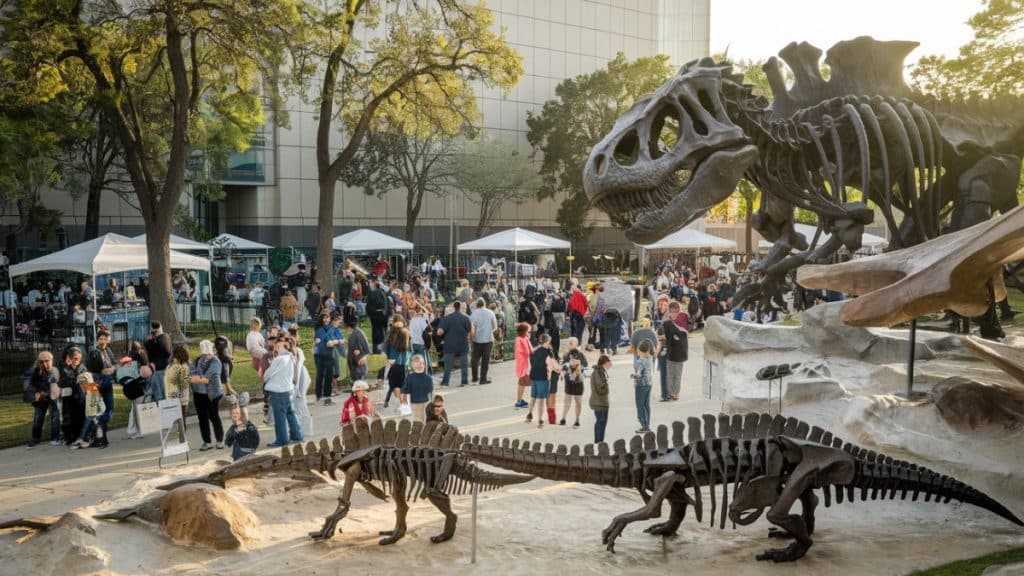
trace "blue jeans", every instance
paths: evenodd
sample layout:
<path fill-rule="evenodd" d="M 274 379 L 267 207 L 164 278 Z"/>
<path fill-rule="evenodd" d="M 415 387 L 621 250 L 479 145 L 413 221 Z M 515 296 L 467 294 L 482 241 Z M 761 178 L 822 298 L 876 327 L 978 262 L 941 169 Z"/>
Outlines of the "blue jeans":
<path fill-rule="evenodd" d="M 426 368 L 426 372 L 428 375 L 432 375 L 431 359 L 430 358 L 429 351 L 425 345 L 413 344 L 412 347 L 413 355 L 421 355 L 424 357 Z"/>
<path fill-rule="evenodd" d="M 573 312 L 568 314 L 570 322 L 570 330 L 572 337 L 575 337 L 582 344 L 585 321 L 583 317 L 578 312 Z"/>
<path fill-rule="evenodd" d="M 604 441 L 605 432 L 608 418 L 608 409 L 602 409 L 600 410 L 594 410 L 595 417 L 596 419 L 594 427 L 594 443 L 599 443 Z"/>
<path fill-rule="evenodd" d="M 647 385 L 634 386 L 635 392 L 635 400 L 638 420 L 642 428 L 649 428 L 650 420 L 650 404 L 651 386 Z"/>
<path fill-rule="evenodd" d="M 670 394 L 668 382 L 667 363 L 667 357 L 662 356 L 657 359 L 658 369 L 659 371 L 661 400 L 668 400 Z"/>
<path fill-rule="evenodd" d="M 269 392 L 269 400 L 274 419 L 275 435 L 275 443 L 282 446 L 288 444 L 289 440 L 297 442 L 303 442 L 302 431 L 291 403 L 291 394 L 286 392 Z"/>
<path fill-rule="evenodd" d="M 151 377 L 147 386 L 146 393 L 152 395 L 154 400 L 158 402 L 166 399 L 164 383 L 165 371 L 161 370 L 162 371 L 156 371 Z"/>
<path fill-rule="evenodd" d="M 46 413 L 48 409 L 50 413 L 51 433 L 50 431 L 51 440 L 56 441 L 60 440 L 60 431 L 61 429 L 60 414 L 57 403 L 51 400 L 51 401 L 44 403 L 33 404 L 34 410 L 31 437 L 32 441 L 36 443 L 40 441 Z"/>
<path fill-rule="evenodd" d="M 459 353 L 452 353 L 446 352 L 444 355 L 444 366 L 445 370 L 441 385 L 446 387 L 449 383 L 451 372 L 454 365 L 456 355 L 460 360 L 461 384 L 464 385 L 468 384 L 468 373 L 469 369 L 468 354 L 467 350 Z"/>
<path fill-rule="evenodd" d="M 114 395 L 113 384 L 114 380 L 113 376 L 103 376 L 99 384 L 99 391 L 105 405 L 105 411 L 99 415 L 96 421 L 98 425 L 104 426 L 104 429 L 111 419 L 114 411 Z"/>
<path fill-rule="evenodd" d="M 317 400 L 331 395 L 332 382 L 337 368 L 337 364 L 333 355 L 314 355 L 316 375 L 315 388 L 315 395 Z"/>

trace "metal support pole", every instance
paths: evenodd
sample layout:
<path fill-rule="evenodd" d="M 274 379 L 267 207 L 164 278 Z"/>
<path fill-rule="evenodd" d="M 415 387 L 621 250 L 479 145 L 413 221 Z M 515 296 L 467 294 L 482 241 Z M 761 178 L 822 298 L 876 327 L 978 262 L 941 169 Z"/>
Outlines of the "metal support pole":
<path fill-rule="evenodd" d="M 907 387 L 906 396 L 909 401 L 913 398 L 914 373 L 916 342 L 916 318 L 911 320 L 910 324 L 909 341 L 909 349 L 907 365 Z"/>
<path fill-rule="evenodd" d="M 478 485 L 475 481 L 472 486 L 471 537 L 471 563 L 475 565 L 477 554 L 477 522 L 478 500 Z"/>

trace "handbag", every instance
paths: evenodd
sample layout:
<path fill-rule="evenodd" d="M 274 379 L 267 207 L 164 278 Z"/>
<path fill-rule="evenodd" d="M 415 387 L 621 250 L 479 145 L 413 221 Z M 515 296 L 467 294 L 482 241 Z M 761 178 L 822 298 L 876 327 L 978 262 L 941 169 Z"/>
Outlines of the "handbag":
<path fill-rule="evenodd" d="M 528 386 L 532 383 L 528 375 L 524 375 L 518 379 L 518 385 L 521 386 Z"/>
<path fill-rule="evenodd" d="M 399 407 L 399 412 L 402 417 L 411 417 L 413 412 L 411 405 L 406 403 L 402 403 Z"/>
<path fill-rule="evenodd" d="M 23 397 L 23 401 L 29 404 L 33 404 L 37 401 L 35 395 L 37 391 L 31 382 L 31 378 L 27 378 L 24 380 Z"/>

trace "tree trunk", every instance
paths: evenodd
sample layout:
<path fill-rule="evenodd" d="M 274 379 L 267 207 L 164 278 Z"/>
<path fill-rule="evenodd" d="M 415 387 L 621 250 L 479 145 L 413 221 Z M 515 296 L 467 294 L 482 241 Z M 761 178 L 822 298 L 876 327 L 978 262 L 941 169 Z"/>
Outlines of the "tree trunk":
<path fill-rule="evenodd" d="M 317 222 L 317 245 L 316 260 L 317 268 L 316 281 L 327 291 L 334 285 L 333 264 L 333 212 L 335 201 L 335 188 L 337 180 L 333 172 L 325 167 L 320 167 L 319 194 L 319 210 Z"/>
<path fill-rule="evenodd" d="M 83 241 L 87 241 L 98 237 L 99 233 L 100 203 L 103 188 L 101 179 L 98 183 L 95 177 L 90 178 L 88 188 L 85 228 Z"/>
<path fill-rule="evenodd" d="M 184 337 L 176 311 L 175 304 L 172 298 L 169 241 L 172 217 L 153 219 L 144 216 L 147 236 L 147 253 L 149 270 L 150 294 L 149 309 L 151 321 L 156 320 L 162 323 L 164 331 L 176 342 L 183 341 Z M 202 298 L 200 293 L 196 299 Z"/>
<path fill-rule="evenodd" d="M 405 240 L 412 242 L 416 223 L 422 206 L 422 200 L 425 193 L 422 187 L 409 187 L 407 190 L 407 219 L 405 229 Z"/>

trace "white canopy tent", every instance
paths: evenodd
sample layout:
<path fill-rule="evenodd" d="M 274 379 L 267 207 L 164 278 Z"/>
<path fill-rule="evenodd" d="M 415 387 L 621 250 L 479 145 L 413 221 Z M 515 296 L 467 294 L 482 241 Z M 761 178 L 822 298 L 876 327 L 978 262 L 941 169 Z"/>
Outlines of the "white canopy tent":
<path fill-rule="evenodd" d="M 207 251 L 209 245 L 179 236 L 172 234 L 170 236 L 169 246 L 171 250 L 188 251 Z M 132 238 L 135 240 L 145 243 L 147 238 L 147 234 L 142 234 Z"/>
<path fill-rule="evenodd" d="M 333 238 L 333 249 L 345 253 L 352 253 L 382 251 L 392 250 L 397 251 L 411 251 L 414 247 L 413 243 L 403 240 L 369 229 L 359 229 Z"/>
<path fill-rule="evenodd" d="M 699 249 L 722 250 L 735 250 L 737 246 L 735 241 L 716 236 L 691 228 L 683 228 L 652 244 L 642 245 L 642 248 L 649 250 L 669 249 L 688 250 Z"/>
<path fill-rule="evenodd" d="M 522 228 L 516 227 L 457 245 L 456 252 L 463 251 L 513 251 L 513 260 L 517 261 L 518 252 L 553 250 L 569 250 L 570 272 L 571 277 L 572 248 L 570 242 Z"/>
<path fill-rule="evenodd" d="M 38 258 L 10 266 L 9 271 L 12 287 L 14 277 L 47 270 L 68 270 L 91 276 L 93 285 L 93 308 L 97 311 L 96 298 L 97 291 L 96 278 L 101 275 L 149 268 L 148 257 L 145 243 L 119 234 L 109 233 L 102 236 Z M 206 258 L 185 254 L 171 249 L 170 254 L 170 267 L 210 272 L 210 263 Z M 127 307 L 125 311 L 127 321 Z"/>
<path fill-rule="evenodd" d="M 865 232 L 862 236 L 862 247 L 871 250 L 882 249 L 888 245 L 888 240 L 882 237 Z M 817 226 L 800 223 L 794 225 L 794 230 L 804 235 L 808 242 L 812 240 L 817 230 Z M 759 249 L 769 249 L 773 246 L 772 242 L 765 240 L 761 240 L 758 244 Z M 830 234 L 823 231 L 818 241 L 818 247 L 830 239 Z"/>
<path fill-rule="evenodd" d="M 265 244 L 253 241 L 228 233 L 223 233 L 213 239 L 209 243 L 210 246 L 229 246 L 234 250 L 244 251 L 247 250 L 269 250 L 273 248 L 272 246 Z"/>

